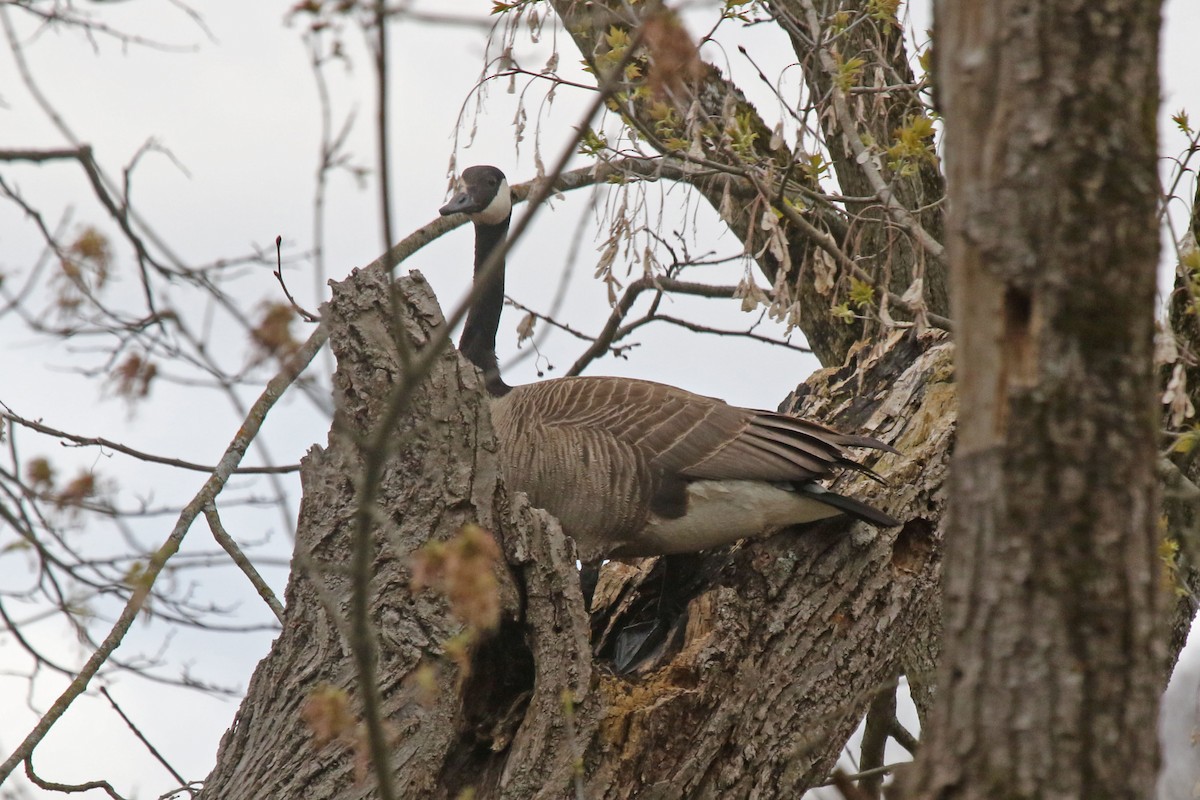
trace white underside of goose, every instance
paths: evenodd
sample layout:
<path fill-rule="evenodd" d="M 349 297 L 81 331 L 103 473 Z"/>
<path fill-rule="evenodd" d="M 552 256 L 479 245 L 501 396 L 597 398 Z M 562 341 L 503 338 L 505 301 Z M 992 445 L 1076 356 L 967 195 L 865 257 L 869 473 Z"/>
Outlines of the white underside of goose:
<path fill-rule="evenodd" d="M 785 527 L 824 519 L 839 515 L 841 511 L 818 501 L 809 495 L 760 481 L 721 480 L 699 480 L 688 484 L 687 513 L 678 518 L 666 519 L 652 516 L 635 541 L 626 542 L 614 551 L 615 556 L 632 556 L 691 552 L 730 544 L 740 539 L 760 537 Z"/>

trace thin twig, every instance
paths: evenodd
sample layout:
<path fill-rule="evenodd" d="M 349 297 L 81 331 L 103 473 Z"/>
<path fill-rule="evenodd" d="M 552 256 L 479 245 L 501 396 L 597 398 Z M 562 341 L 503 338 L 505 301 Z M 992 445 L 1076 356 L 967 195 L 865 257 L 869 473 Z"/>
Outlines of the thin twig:
<path fill-rule="evenodd" d="M 781 347 L 804 353 L 812 353 L 811 348 L 786 341 L 755 333 L 751 330 L 744 331 L 715 328 L 710 326 L 701 325 L 691 321 L 668 315 L 654 313 L 621 328 L 613 339 L 618 342 L 636 327 L 655 322 L 661 322 L 684 328 L 692 332 L 712 335 L 745 338 L 764 344 Z"/>
<path fill-rule="evenodd" d="M 867 770 L 851 774 L 847 774 L 838 769 L 828 780 L 814 785 L 809 788 L 820 788 L 830 786 L 838 785 L 839 778 L 845 781 L 855 781 L 877 775 L 887 774 L 912 762 L 898 762 Z"/>
<path fill-rule="evenodd" d="M 36 774 L 30 757 L 24 760 L 26 777 L 39 788 L 50 791 L 66 794 L 87 792 L 98 789 L 103 791 L 114 800 L 127 800 L 117 792 L 106 780 L 89 781 L 81 784 L 64 784 L 45 780 Z"/>
<path fill-rule="evenodd" d="M 390 166 L 389 149 L 392 144 L 388 116 L 389 105 L 388 100 L 389 85 L 387 35 L 387 10 L 385 0 L 376 0 L 374 18 L 376 39 L 374 45 L 375 73 L 377 80 L 377 129 L 376 133 L 379 170 L 380 205 L 384 251 L 394 244 L 390 192 Z M 390 800 L 392 792 L 390 785 L 381 785 L 380 789 L 384 796 L 384 800 Z"/>
<path fill-rule="evenodd" d="M 179 772 L 172 767 L 148 739 L 125 713 L 105 687 L 100 687 L 99 691 L 105 697 L 116 712 L 126 724 L 134 735 L 142 742 L 154 758 L 178 781 L 181 786 L 187 786 L 189 782 L 182 777 Z"/>
<path fill-rule="evenodd" d="M 540 320 L 553 327 L 563 331 L 582 341 L 592 342 L 595 338 L 577 330 L 568 324 L 560 322 L 549 315 L 537 311 L 528 307 L 516 300 L 506 296 L 505 300 L 508 305 L 520 311 L 527 313 L 535 319 Z"/>
<path fill-rule="evenodd" d="M 5 1 L 2 5 L 10 5 L 41 20 L 48 26 L 60 27 L 73 26 L 84 31 L 87 37 L 94 40 L 94 34 L 106 35 L 121 43 L 126 49 L 131 44 L 166 53 L 193 53 L 198 51 L 197 45 L 177 45 L 158 41 L 122 31 L 99 20 L 86 12 L 80 12 L 69 4 L 56 3 L 43 8 L 34 3 Z M 211 38 L 213 37 L 197 13 L 184 8 L 185 12 L 202 31 Z"/>
<path fill-rule="evenodd" d="M 378 656 L 374 632 L 369 617 L 369 593 L 373 552 L 370 519 L 382 472 L 387 443 L 386 439 L 375 438 L 366 456 L 362 492 L 356 515 L 356 525 L 351 548 L 351 587 L 350 616 L 351 648 L 359 682 L 370 761 L 381 800 L 393 800 L 395 793 L 390 755 L 382 717 L 382 698 L 375 674 Z M 389 186 L 390 176 L 388 152 L 391 143 L 388 129 L 386 15 L 385 0 L 377 0 L 375 7 L 376 42 L 374 52 L 377 87 L 377 120 L 376 143 L 378 155 L 383 248 L 387 252 L 393 245 Z M 414 378 L 409 370 L 411 357 L 402 332 L 393 337 L 405 375 L 404 388 L 424 377 L 422 371 Z M 400 409 L 396 407 L 390 423 L 378 433 L 389 435 Z M 393 290 L 389 295 L 394 316 L 399 299 Z"/>
<path fill-rule="evenodd" d="M 601 332 L 592 344 L 578 358 L 565 375 L 570 376 L 578 375 L 594 360 L 608 350 L 618 332 L 621 323 L 640 294 L 645 291 L 671 292 L 717 298 L 731 298 L 737 295 L 737 286 L 718 286 L 647 276 L 638 279 L 629 284 L 610 316 Z"/>
<path fill-rule="evenodd" d="M 290 292 L 286 284 L 282 275 L 281 254 L 281 249 L 282 237 L 277 235 L 275 242 L 277 263 L 276 268 L 273 273 L 292 307 L 306 322 L 314 323 L 319 322 L 320 317 L 308 311 L 299 305 Z"/>
<path fill-rule="evenodd" d="M 87 437 L 56 429 L 39 422 L 18 415 L 1 401 L 0 406 L 5 409 L 0 414 L 0 418 L 40 433 L 69 441 L 75 446 L 98 446 L 133 457 L 139 460 L 198 472 L 213 473 L 217 467 L 146 453 L 102 437 Z M 239 467 L 233 470 L 233 474 L 283 474 L 296 472 L 300 469 L 298 463 L 276 467 Z"/>
<path fill-rule="evenodd" d="M 215 539 L 247 577 L 260 596 L 273 612 L 280 623 L 284 624 L 284 608 L 270 588 L 238 545 L 224 528 L 214 502 L 210 502 L 204 506 L 204 514 Z"/>
<path fill-rule="evenodd" d="M 831 782 L 843 796 L 844 800 L 870 800 L 870 796 L 865 792 L 854 785 L 851 777 L 847 775 L 840 770 L 836 770 L 831 778 Z M 857 774 L 861 776 L 862 772 Z"/>

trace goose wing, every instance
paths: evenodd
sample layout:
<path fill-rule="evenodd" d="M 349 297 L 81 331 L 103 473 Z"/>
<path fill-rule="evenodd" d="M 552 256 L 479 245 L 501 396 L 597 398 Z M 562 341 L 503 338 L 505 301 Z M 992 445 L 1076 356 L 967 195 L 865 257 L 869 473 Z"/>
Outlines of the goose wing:
<path fill-rule="evenodd" d="M 724 445 L 707 457 L 681 471 L 685 477 L 712 479 L 747 479 L 769 481 L 805 482 L 827 476 L 837 469 L 853 469 L 881 481 L 877 474 L 848 456 L 844 448 L 855 446 L 896 452 L 893 448 L 871 437 L 843 434 L 806 420 L 773 412 L 737 409 L 748 416 L 745 426 Z"/>
<path fill-rule="evenodd" d="M 553 380 L 521 387 L 522 405 L 529 403 L 531 412 L 520 416 L 536 416 L 539 424 L 562 431 L 573 429 L 587 430 L 589 438 L 612 439 L 614 447 L 638 450 L 658 472 L 685 479 L 754 480 L 777 482 L 803 482 L 826 476 L 839 467 L 873 473 L 848 457 L 843 447 L 865 446 L 888 450 L 892 448 L 871 438 L 842 434 L 811 422 L 777 413 L 738 408 L 718 399 L 702 396 L 672 386 L 627 378 L 579 377 Z"/>

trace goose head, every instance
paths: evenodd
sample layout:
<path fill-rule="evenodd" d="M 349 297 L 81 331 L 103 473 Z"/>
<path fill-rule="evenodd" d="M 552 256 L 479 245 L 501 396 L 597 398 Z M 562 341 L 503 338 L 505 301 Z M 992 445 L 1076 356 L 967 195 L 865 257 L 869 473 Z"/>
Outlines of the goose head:
<path fill-rule="evenodd" d="M 504 173 L 493 165 L 471 166 L 462 173 L 460 181 L 460 189 L 450 201 L 439 210 L 442 216 L 458 213 L 465 213 L 471 221 L 480 225 L 496 225 L 507 220 L 511 214 L 512 204 L 511 192 Z"/>

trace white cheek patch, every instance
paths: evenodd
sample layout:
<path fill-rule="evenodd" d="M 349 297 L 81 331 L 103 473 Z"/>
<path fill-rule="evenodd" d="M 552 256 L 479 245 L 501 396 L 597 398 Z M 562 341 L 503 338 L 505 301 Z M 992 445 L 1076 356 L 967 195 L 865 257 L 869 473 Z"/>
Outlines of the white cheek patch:
<path fill-rule="evenodd" d="M 493 199 L 486 208 L 475 214 L 470 215 L 470 220 L 487 225 L 493 225 L 501 222 L 509 216 L 512 207 L 511 192 L 506 180 L 502 180 Z"/>

